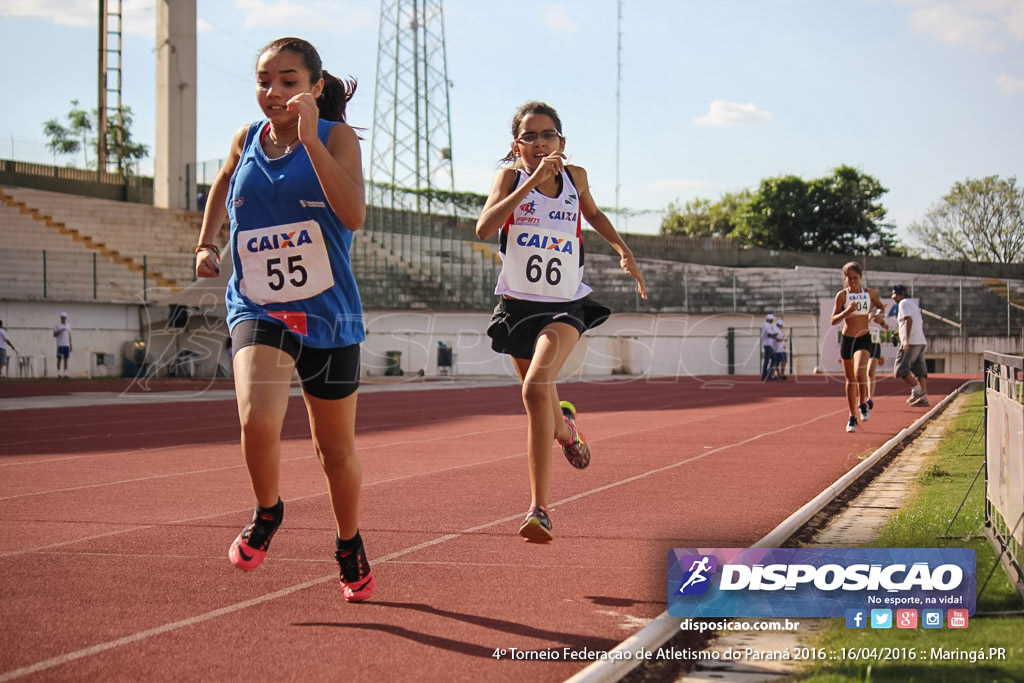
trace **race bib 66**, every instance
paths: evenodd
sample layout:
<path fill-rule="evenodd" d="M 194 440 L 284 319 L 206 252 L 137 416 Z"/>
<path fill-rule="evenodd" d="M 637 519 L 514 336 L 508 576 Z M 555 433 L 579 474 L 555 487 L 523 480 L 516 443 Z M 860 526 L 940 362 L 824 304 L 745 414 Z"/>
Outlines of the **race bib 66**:
<path fill-rule="evenodd" d="M 236 248 L 242 265 L 241 293 L 257 304 L 283 303 L 310 298 L 333 286 L 334 281 L 326 246 L 320 227 L 313 219 L 301 222 L 238 232 Z"/>
<path fill-rule="evenodd" d="M 574 297 L 579 287 L 580 250 L 579 243 L 573 234 L 526 225 L 514 225 L 509 227 L 509 231 L 503 265 L 503 271 L 506 285 L 512 292 L 570 300 Z"/>

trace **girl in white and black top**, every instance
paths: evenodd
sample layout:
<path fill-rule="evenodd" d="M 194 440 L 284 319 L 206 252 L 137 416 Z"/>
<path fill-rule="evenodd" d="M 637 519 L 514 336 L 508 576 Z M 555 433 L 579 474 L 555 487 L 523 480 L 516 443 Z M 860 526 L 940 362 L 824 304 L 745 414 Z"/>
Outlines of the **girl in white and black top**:
<path fill-rule="evenodd" d="M 591 288 L 583 282 L 584 260 L 580 219 L 584 219 L 619 253 L 621 269 L 636 280 L 639 294 L 646 300 L 645 283 L 633 255 L 591 196 L 585 169 L 564 163 L 565 139 L 557 112 L 545 103 L 530 101 L 520 107 L 513 118 L 511 150 L 504 160 L 512 164 L 498 173 L 476 227 L 477 236 L 485 240 L 500 232 L 500 250 L 504 263 L 494 292 L 500 296 L 488 330 L 493 350 L 510 355 L 523 386 L 523 399 L 528 415 L 528 450 L 532 498 L 529 512 L 519 532 L 529 542 L 545 543 L 553 539 L 547 507 L 552 438 L 558 441 L 571 465 L 581 469 L 590 463 L 590 448 L 576 428 L 576 408 L 567 401 L 560 401 L 555 384 L 559 371 L 583 333 L 607 320 L 610 310 L 590 298 Z"/>

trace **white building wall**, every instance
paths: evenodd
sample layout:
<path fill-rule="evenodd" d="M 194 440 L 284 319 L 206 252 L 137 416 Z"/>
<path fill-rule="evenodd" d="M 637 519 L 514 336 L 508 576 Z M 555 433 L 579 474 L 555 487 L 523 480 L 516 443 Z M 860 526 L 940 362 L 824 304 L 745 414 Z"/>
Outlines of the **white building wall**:
<path fill-rule="evenodd" d="M 17 358 L 10 358 L 8 372 L 13 376 L 56 377 L 56 341 L 53 335 L 53 328 L 59 321 L 59 314 L 66 311 L 72 330 L 72 352 L 69 359 L 69 373 L 75 377 L 106 376 L 121 376 L 122 345 L 140 337 L 140 307 L 135 304 L 126 304 L 4 301 L 0 299 L 0 317 L 20 356 L 29 359 L 30 367 L 20 368 Z M 97 365 L 97 354 L 112 356 L 113 365 Z"/>
<path fill-rule="evenodd" d="M 166 328 L 167 307 L 126 304 L 0 301 L 0 317 L 22 356 L 31 357 L 35 377 L 55 376 L 55 342 L 51 333 L 61 311 L 67 311 L 73 330 L 72 377 L 121 375 L 124 343 L 144 338 L 148 345 L 148 362 L 157 375 L 166 375 L 169 364 L 185 348 L 196 352 L 195 375 L 212 376 L 220 365 L 230 368 L 225 345 L 227 330 L 221 315 L 193 313 L 184 329 Z M 613 314 L 607 322 L 584 335 L 564 366 L 562 377 L 629 375 L 634 376 L 729 375 L 728 341 L 731 328 L 734 341 L 733 375 L 758 375 L 762 358 L 758 336 L 762 317 L 736 314 L 701 315 L 655 314 Z M 509 358 L 492 351 L 486 329 L 490 318 L 486 312 L 452 312 L 366 311 L 367 339 L 362 348 L 363 376 L 382 376 L 388 368 L 388 352 L 400 352 L 403 374 L 437 376 L 438 342 L 443 341 L 454 350 L 455 374 L 466 376 L 516 376 Z M 1016 355 L 1022 352 L 1019 338 L 993 338 L 967 341 L 939 338 L 931 343 L 926 357 L 942 361 L 944 372 L 980 372 L 982 352 L 989 350 Z M 785 315 L 786 328 L 791 338 L 791 373 L 808 374 L 821 364 L 821 335 L 814 315 Z M 113 366 L 97 365 L 97 354 L 113 355 Z M 18 377 L 17 359 L 11 358 L 9 373 Z"/>

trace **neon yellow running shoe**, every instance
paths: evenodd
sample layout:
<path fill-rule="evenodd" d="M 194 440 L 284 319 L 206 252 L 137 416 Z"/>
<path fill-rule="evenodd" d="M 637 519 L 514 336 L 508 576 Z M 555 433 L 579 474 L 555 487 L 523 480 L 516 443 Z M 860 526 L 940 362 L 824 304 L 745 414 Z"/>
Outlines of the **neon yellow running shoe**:
<path fill-rule="evenodd" d="M 576 408 L 571 402 L 562 400 L 560 404 L 565 422 L 570 430 L 570 438 L 568 442 L 559 442 L 568 461 L 572 466 L 578 469 L 585 469 L 590 464 L 591 456 L 591 450 L 585 439 L 578 430 L 576 424 Z"/>

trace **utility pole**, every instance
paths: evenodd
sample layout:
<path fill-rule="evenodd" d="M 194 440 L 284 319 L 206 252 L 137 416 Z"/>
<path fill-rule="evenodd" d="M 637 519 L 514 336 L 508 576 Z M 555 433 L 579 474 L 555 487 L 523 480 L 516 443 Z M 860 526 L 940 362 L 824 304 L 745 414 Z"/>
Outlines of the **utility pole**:
<path fill-rule="evenodd" d="M 621 137 L 621 93 L 622 71 L 622 0 L 617 0 L 617 61 L 616 84 L 616 134 L 615 157 L 615 201 L 616 223 L 621 223 L 620 195 L 620 159 Z"/>

